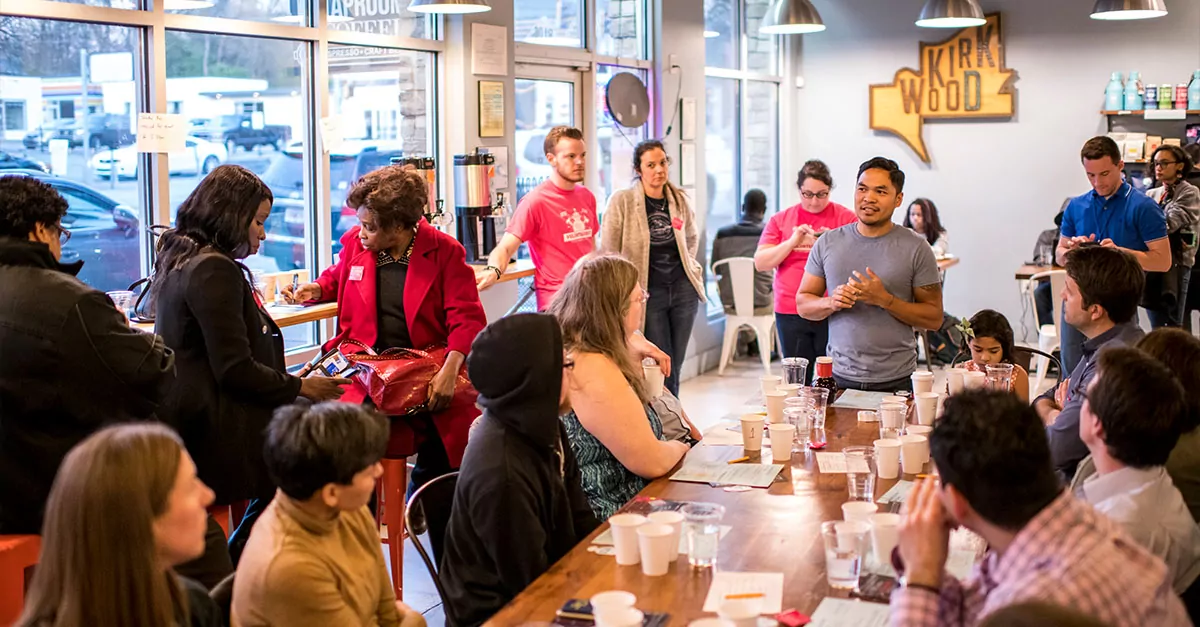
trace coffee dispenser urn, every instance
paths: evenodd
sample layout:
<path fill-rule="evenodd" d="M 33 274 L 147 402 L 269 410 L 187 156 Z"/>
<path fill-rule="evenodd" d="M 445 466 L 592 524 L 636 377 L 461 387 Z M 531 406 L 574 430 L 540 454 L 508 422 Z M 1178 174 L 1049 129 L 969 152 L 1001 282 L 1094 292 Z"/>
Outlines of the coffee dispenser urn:
<path fill-rule="evenodd" d="M 492 205 L 492 179 L 494 172 L 494 157 L 484 148 L 477 148 L 473 153 L 454 156 L 455 217 L 457 228 L 457 238 L 466 250 L 466 260 L 469 264 L 486 262 L 488 256 L 497 244 L 497 217 L 503 216 L 502 201 Z"/>
<path fill-rule="evenodd" d="M 425 179 L 427 186 L 428 206 L 425 217 L 429 223 L 438 226 L 447 226 L 443 209 L 443 200 L 438 198 L 436 161 L 430 157 L 394 157 L 389 161 L 393 165 L 410 166 Z"/>

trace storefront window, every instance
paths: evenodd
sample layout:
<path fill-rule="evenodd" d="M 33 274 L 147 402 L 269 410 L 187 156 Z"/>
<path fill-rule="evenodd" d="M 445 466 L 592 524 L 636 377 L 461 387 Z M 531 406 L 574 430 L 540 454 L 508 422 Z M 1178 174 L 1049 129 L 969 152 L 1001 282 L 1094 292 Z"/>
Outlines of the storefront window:
<path fill-rule="evenodd" d="M 740 205 L 738 159 L 740 146 L 738 139 L 740 112 L 739 80 L 709 77 L 706 80 L 706 121 L 705 154 L 708 204 L 706 227 L 707 241 L 711 242 L 719 229 L 736 221 Z M 721 311 L 715 276 L 710 273 L 708 286 L 710 313 Z"/>
<path fill-rule="evenodd" d="M 435 18 L 430 15 L 407 10 L 410 0 L 327 0 L 327 21 L 329 29 L 336 31 L 358 32 L 393 36 L 432 39 L 434 35 L 432 24 Z"/>
<path fill-rule="evenodd" d="M 256 21 L 266 21 L 282 23 L 299 24 L 305 21 L 303 16 L 307 14 L 308 6 L 307 0 L 163 0 L 166 12 L 200 16 Z M 352 0 L 330 0 L 331 15 L 338 13 L 337 7 Z M 404 0 L 391 0 L 398 4 Z"/>
<path fill-rule="evenodd" d="M 776 74 L 778 65 L 778 36 L 759 32 L 760 24 L 774 0 L 745 0 L 743 6 L 743 23 L 745 31 L 746 53 L 746 70 L 753 73 L 770 74 Z"/>
<path fill-rule="evenodd" d="M 526 193 L 551 176 L 552 170 L 545 157 L 544 142 L 547 132 L 554 127 L 562 125 L 575 126 L 575 88 L 572 82 L 549 80 L 517 79 L 515 83 L 516 151 L 512 169 L 516 178 L 517 204 Z"/>
<path fill-rule="evenodd" d="M 601 55 L 641 59 L 646 58 L 645 31 L 645 0 L 597 0 L 596 23 L 597 43 L 596 52 Z"/>
<path fill-rule="evenodd" d="M 738 69 L 739 63 L 737 43 L 740 35 L 736 13 L 737 6 L 734 0 L 704 0 L 705 15 L 706 67 Z"/>
<path fill-rule="evenodd" d="M 53 186 L 68 202 L 68 211 L 61 224 L 73 234 L 63 250 L 63 262 L 84 261 L 79 279 L 102 291 L 123 290 L 145 274 L 140 236 L 149 220 L 140 202 L 136 166 L 127 178 L 108 177 L 107 163 L 115 159 L 136 164 L 140 159 L 134 147 L 137 106 L 136 102 L 137 30 L 125 27 L 0 16 L 0 30 L 6 43 L 0 48 L 0 91 L 3 101 L 0 141 L 0 175 L 25 175 L 41 179 Z"/>
<path fill-rule="evenodd" d="M 746 86 L 745 114 L 742 135 L 742 183 L 743 193 L 752 189 L 760 189 L 766 194 L 768 201 L 768 213 L 778 211 L 778 165 L 779 161 L 778 138 L 778 87 L 776 83 L 760 81 L 747 81 Z"/>
<path fill-rule="evenodd" d="M 584 46 L 583 22 L 582 17 L 584 13 L 581 0 L 520 0 L 513 3 L 515 16 L 514 33 L 515 41 L 535 44 L 576 47 Z"/>

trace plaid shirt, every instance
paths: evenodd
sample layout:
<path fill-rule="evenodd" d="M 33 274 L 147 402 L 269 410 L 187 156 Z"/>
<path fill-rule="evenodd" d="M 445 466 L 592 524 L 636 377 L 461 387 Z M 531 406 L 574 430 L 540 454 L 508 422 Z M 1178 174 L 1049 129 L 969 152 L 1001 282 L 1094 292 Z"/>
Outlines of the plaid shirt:
<path fill-rule="evenodd" d="M 1004 553 L 989 552 L 968 579 L 962 582 L 946 575 L 939 594 L 916 588 L 898 588 L 891 597 L 891 626 L 896 627 L 927 626 L 954 627 L 978 624 L 984 617 L 1004 607 L 1025 602 L 1040 601 L 1073 609 L 1116 627 L 1191 626 L 1183 606 L 1173 592 L 1165 565 L 1136 544 L 1117 525 L 1065 492 L 1027 523 Z"/>

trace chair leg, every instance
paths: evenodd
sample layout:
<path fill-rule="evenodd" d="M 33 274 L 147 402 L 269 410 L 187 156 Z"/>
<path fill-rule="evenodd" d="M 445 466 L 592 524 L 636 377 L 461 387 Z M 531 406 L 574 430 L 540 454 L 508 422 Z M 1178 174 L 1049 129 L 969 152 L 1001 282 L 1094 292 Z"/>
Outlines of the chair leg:
<path fill-rule="evenodd" d="M 754 327 L 761 360 L 764 370 L 766 376 L 771 376 L 771 371 L 770 366 L 774 335 L 773 328 L 774 324 L 773 320 L 768 324 L 763 324 L 760 319 Z"/>
<path fill-rule="evenodd" d="M 1040 390 L 1043 383 L 1046 378 L 1049 360 L 1046 357 L 1038 355 L 1037 362 L 1036 375 L 1034 385 L 1034 390 Z M 1048 337 L 1039 333 L 1039 350 L 1048 353 L 1051 343 Z"/>
<path fill-rule="evenodd" d="M 718 371 L 718 376 L 722 376 L 725 370 L 726 366 L 730 361 L 738 332 L 738 328 L 727 318 L 723 340 L 722 349 Z"/>
<path fill-rule="evenodd" d="M 380 482 L 378 493 L 380 497 L 378 504 L 379 516 L 387 530 L 387 539 L 392 579 L 396 598 L 402 601 L 404 549 L 404 512 L 407 481 L 407 470 L 406 459 L 402 458 L 397 459 L 385 458 L 382 462 L 384 472 Z"/>

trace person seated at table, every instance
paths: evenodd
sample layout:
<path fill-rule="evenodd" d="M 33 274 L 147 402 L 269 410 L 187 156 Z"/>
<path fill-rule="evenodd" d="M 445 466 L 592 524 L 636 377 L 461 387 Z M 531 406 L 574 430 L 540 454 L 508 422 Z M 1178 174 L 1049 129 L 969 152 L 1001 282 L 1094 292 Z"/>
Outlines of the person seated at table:
<path fill-rule="evenodd" d="M 1154 358 L 1133 347 L 1110 347 L 1100 353 L 1097 371 L 1089 387 L 1081 410 L 1080 433 L 1091 454 L 1081 462 L 1070 487 L 1073 493 L 1119 524 L 1145 548 L 1165 561 L 1176 593 L 1182 594 L 1200 576 L 1200 531 L 1164 466 L 1183 429 L 1186 409 L 1183 388 L 1168 368 Z"/>
<path fill-rule="evenodd" d="M 993 310 L 982 310 L 970 318 L 966 327 L 967 343 L 971 358 L 964 365 L 968 370 L 985 372 L 988 365 L 1008 364 L 1013 366 L 1012 381 L 1012 389 L 1023 402 L 1029 403 L 1029 383 L 1027 370 L 1014 362 L 1014 334 L 1009 322 L 1002 314 Z"/>
<path fill-rule="evenodd" d="M 263 513 L 246 546 L 233 584 L 232 623 L 240 627 L 354 625 L 425 627 L 421 615 L 396 600 L 373 517 L 367 505 L 383 472 L 380 462 L 387 447 L 389 430 L 386 418 L 361 406 L 332 402 L 313 405 L 299 404 L 278 408 L 267 430 L 264 454 L 269 474 L 279 487 L 276 496 Z"/>
<path fill-rule="evenodd" d="M 344 234 L 338 263 L 324 271 L 316 282 L 305 284 L 293 293 L 288 285 L 282 290 L 288 301 L 338 302 L 337 333 L 322 349 L 328 352 L 346 340 L 355 340 L 374 349 L 447 347 L 445 362 L 430 383 L 428 411 L 392 419 L 388 458 L 417 455 L 411 474 L 410 492 L 432 479 L 460 467 L 470 425 L 479 414 L 473 399 L 455 396 L 455 385 L 474 339 L 487 323 L 472 269 L 465 263 L 465 249 L 456 239 L 431 226 L 423 216 L 428 206 L 426 179 L 402 166 L 385 166 L 358 179 L 347 196 L 347 206 L 355 210 L 360 223 Z M 341 400 L 361 403 L 368 398 L 362 384 L 355 383 Z"/>
<path fill-rule="evenodd" d="M 947 232 L 941 223 L 938 211 L 935 204 L 931 200 L 924 198 L 918 198 L 910 204 L 904 218 L 903 225 L 924 238 L 930 245 L 936 257 L 943 257 L 949 252 Z"/>
<path fill-rule="evenodd" d="M 467 367 L 485 410 L 468 446 L 458 480 L 439 573 L 445 594 L 444 605 L 450 626 L 480 625 L 502 608 L 599 525 L 581 488 L 580 469 L 558 416 L 570 410 L 570 388 L 573 366 L 564 356 L 563 339 L 557 320 L 550 315 L 522 314 L 502 318 L 482 331 L 473 345 Z"/>
<path fill-rule="evenodd" d="M 76 279 L 83 262 L 61 264 L 62 246 L 71 236 L 61 223 L 68 210 L 68 203 L 51 185 L 29 176 L 2 176 L 0 180 L 0 282 L 5 305 L 0 308 L 0 534 L 36 534 L 42 528 L 43 512 L 57 469 L 69 450 L 105 424 L 151 419 L 175 378 L 175 356 L 159 336 L 130 328 L 128 321 L 105 294 Z"/>
<path fill-rule="evenodd" d="M 690 448 L 679 441 L 663 441 L 661 419 L 649 408 L 650 394 L 645 385 L 643 369 L 628 339 L 640 328 L 648 295 L 638 282 L 638 271 L 631 262 L 609 254 L 584 259 L 571 271 L 548 311 L 560 322 L 568 360 L 574 364 L 569 381 L 572 410 L 561 415 L 573 453 L 580 464 L 584 491 L 595 515 L 605 521 L 651 481 L 668 473 Z"/>
<path fill-rule="evenodd" d="M 144 423 L 106 427 L 87 438 L 68 453 L 57 475 L 47 504 L 41 552 L 17 627 L 86 626 L 224 627 L 222 613 L 201 584 L 177 575 L 173 567 L 198 557 L 205 551 L 207 507 L 214 502 L 214 493 L 197 476 L 196 468 L 177 433 L 162 424 Z"/>
<path fill-rule="evenodd" d="M 1087 387 L 1094 375 L 1098 353 L 1104 346 L 1133 344 L 1145 335 L 1137 325 L 1135 317 L 1145 280 L 1143 270 L 1133 256 L 1121 250 L 1088 243 L 1073 249 L 1066 254 L 1066 273 L 1062 314 L 1065 321 L 1071 324 L 1088 338 L 1083 345 L 1083 356 L 1068 378 L 1036 399 L 1033 406 L 1046 425 L 1054 465 L 1065 483 L 1073 476 L 1078 462 L 1089 454 L 1079 435 L 1079 414 Z"/>
<path fill-rule="evenodd" d="M 919 479 L 908 498 L 894 561 L 902 583 L 891 595 L 891 626 L 975 625 L 1007 606 L 1036 601 L 1068 607 L 1116 627 L 1176 626 L 1189 624 L 1184 607 L 1172 589 L 1166 565 L 1134 541 L 1119 525 L 1062 489 L 1053 467 L 1046 432 L 1034 411 L 1011 394 L 979 390 L 950 397 L 930 436 L 931 456 L 940 476 Z M 962 582 L 945 571 L 950 530 L 961 525 L 982 537 L 991 549 Z"/>
<path fill-rule="evenodd" d="M 1200 339 L 1183 330 L 1175 328 L 1160 328 L 1149 333 L 1137 343 L 1137 347 L 1166 366 L 1182 384 L 1185 396 L 1185 410 L 1181 435 L 1166 464 L 1167 471 L 1186 502 L 1194 520 L 1200 521 Z"/>
<path fill-rule="evenodd" d="M 1060 228 L 1065 210 L 1071 199 L 1067 198 L 1054 218 L 1055 228 L 1044 230 L 1040 233 L 1033 252 L 1032 265 L 1039 266 L 1053 266 L 1055 261 L 1055 250 L 1060 237 Z M 1036 313 L 1036 322 L 1038 326 L 1053 325 L 1058 323 L 1053 317 L 1053 299 L 1062 295 L 1053 295 L 1050 278 L 1044 278 L 1038 280 L 1034 290 Z"/>
<path fill-rule="evenodd" d="M 736 257 L 753 258 L 764 229 L 764 220 L 767 209 L 767 198 L 764 192 L 758 189 L 751 189 L 745 195 L 741 209 L 741 221 L 721 228 L 713 239 L 711 262 L 714 266 L 720 260 Z M 756 315 L 770 315 L 772 311 L 772 292 L 773 271 L 755 271 L 754 278 L 754 307 Z M 718 275 L 719 294 L 726 314 L 735 314 L 733 281 L 729 266 L 725 265 L 715 271 Z"/>

